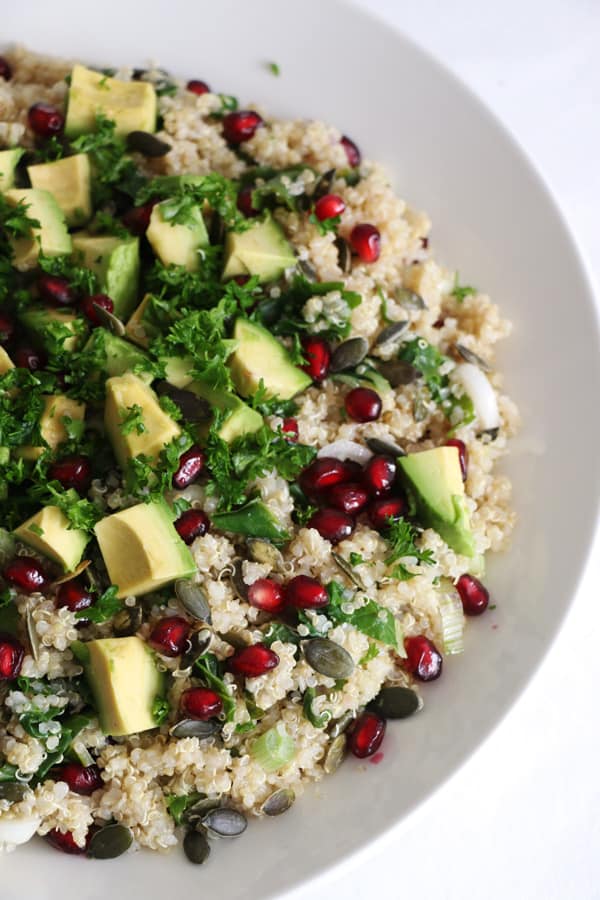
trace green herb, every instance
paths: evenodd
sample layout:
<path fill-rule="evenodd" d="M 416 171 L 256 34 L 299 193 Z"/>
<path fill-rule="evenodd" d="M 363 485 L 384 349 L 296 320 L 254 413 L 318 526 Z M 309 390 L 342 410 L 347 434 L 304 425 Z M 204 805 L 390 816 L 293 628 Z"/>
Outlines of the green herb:
<path fill-rule="evenodd" d="M 183 823 L 183 817 L 186 810 L 195 804 L 200 800 L 204 799 L 206 795 L 202 793 L 194 792 L 187 795 L 167 795 L 165 799 L 167 810 L 174 820 L 177 827 Z"/>
<path fill-rule="evenodd" d="M 378 646 L 374 643 L 370 641 L 368 649 L 361 659 L 359 661 L 359 666 L 363 667 L 367 665 L 372 659 L 376 658 L 379 654 L 379 650 Z"/>
<path fill-rule="evenodd" d="M 56 765 L 63 760 L 65 753 L 75 738 L 83 729 L 89 725 L 92 720 L 91 716 L 83 713 L 71 716 L 66 719 L 61 721 L 62 728 L 58 744 L 54 751 L 48 754 L 42 764 L 35 773 L 35 778 L 38 783 L 42 781 L 48 772 Z"/>
<path fill-rule="evenodd" d="M 76 618 L 88 620 L 96 624 L 100 624 L 111 619 L 120 611 L 124 608 L 124 602 L 117 597 L 118 590 L 118 586 L 112 585 L 93 603 L 93 605 L 76 613 Z"/>
<path fill-rule="evenodd" d="M 325 728 L 332 718 L 332 714 L 330 710 L 325 710 L 320 714 L 316 713 L 313 707 L 313 704 L 316 697 L 316 692 L 314 688 L 307 688 L 303 696 L 303 712 L 306 719 L 316 728 L 320 729 Z"/>
<path fill-rule="evenodd" d="M 110 214 L 99 209 L 95 214 L 94 218 L 87 228 L 89 232 L 94 234 L 111 235 L 119 238 L 125 240 L 131 237 L 131 234 L 121 221 Z"/>
<path fill-rule="evenodd" d="M 283 417 L 293 416 L 299 408 L 293 399 L 283 400 L 278 397 L 270 397 L 261 377 L 257 390 L 249 399 L 250 405 L 264 416 L 275 415 Z"/>
<path fill-rule="evenodd" d="M 221 104 L 221 108 L 219 112 L 215 114 L 218 117 L 237 110 L 239 106 L 236 96 L 220 93 L 218 94 Z"/>
<path fill-rule="evenodd" d="M 131 406 L 120 410 L 120 418 L 119 429 L 123 435 L 129 435 L 135 430 L 137 434 L 142 434 L 147 430 L 143 420 L 143 409 L 136 403 Z"/>
<path fill-rule="evenodd" d="M 254 170 L 254 177 L 262 182 L 253 187 L 251 199 L 253 208 L 259 211 L 283 206 L 291 211 L 300 211 L 300 200 L 302 195 L 293 188 L 299 176 L 306 171 L 312 171 L 308 165 L 299 164 L 282 170 L 271 170 L 260 167 Z"/>
<path fill-rule="evenodd" d="M 5 762 L 0 762 L 0 783 L 16 781 L 17 780 L 16 776 L 19 771 L 18 766 Z"/>
<path fill-rule="evenodd" d="M 474 413 L 472 401 L 466 394 L 459 398 L 452 393 L 448 375 L 442 374 L 440 369 L 450 360 L 422 338 L 417 337 L 403 344 L 398 356 L 399 359 L 410 363 L 421 373 L 423 385 L 431 398 L 443 411 L 448 419 L 455 424 L 466 424 L 474 419 Z M 422 402 L 422 397 L 418 396 L 417 403 Z"/>
<path fill-rule="evenodd" d="M 43 144 L 35 150 L 36 162 L 42 163 L 47 162 L 56 161 L 64 157 L 66 152 L 66 148 L 64 142 L 54 134 L 49 139 L 45 140 Z"/>
<path fill-rule="evenodd" d="M 85 431 L 85 421 L 82 419 L 74 419 L 68 415 L 62 416 L 62 421 L 69 440 L 80 441 Z"/>
<path fill-rule="evenodd" d="M 267 63 L 269 71 L 274 75 L 278 77 L 281 73 L 280 65 L 275 62 L 271 62 Z"/>
<path fill-rule="evenodd" d="M 285 643 L 293 643 L 298 645 L 301 639 L 297 631 L 284 623 L 272 621 L 269 626 L 263 637 L 263 641 L 269 648 L 276 640 Z"/>
<path fill-rule="evenodd" d="M 40 224 L 39 220 L 33 218 L 28 215 L 29 204 L 22 200 L 18 204 L 13 206 L 7 201 L 3 195 L 0 195 L 0 231 L 9 237 L 15 239 L 29 236 L 33 228 L 40 228 Z"/>
<path fill-rule="evenodd" d="M 385 561 L 389 567 L 397 563 L 389 575 L 401 581 L 412 579 L 416 573 L 410 572 L 401 560 L 408 558 L 414 559 L 417 564 L 434 565 L 435 561 L 432 550 L 422 551 L 417 545 L 418 531 L 411 524 L 401 517 L 395 520 L 389 518 L 389 523 L 384 536 L 388 542 L 390 551 Z"/>
<path fill-rule="evenodd" d="M 349 556 L 349 560 L 352 566 L 357 566 L 365 563 L 365 560 L 361 554 L 353 551 Z"/>
<path fill-rule="evenodd" d="M 320 220 L 313 211 L 309 216 L 309 222 L 316 226 L 321 236 L 324 236 L 331 232 L 336 233 L 342 217 L 339 215 Z"/>
<path fill-rule="evenodd" d="M 199 675 L 208 687 L 215 691 L 221 699 L 223 704 L 223 710 L 226 722 L 232 722 L 234 717 L 236 708 L 236 702 L 228 686 L 224 681 L 222 677 L 222 667 L 215 655 L 211 653 L 205 653 L 197 659 L 194 664 L 194 668 L 199 672 Z"/>
<path fill-rule="evenodd" d="M 53 505 L 59 507 L 68 520 L 70 529 L 79 529 L 84 531 L 91 532 L 96 524 L 102 516 L 100 510 L 90 501 L 80 496 L 74 488 L 64 490 L 61 484 L 54 480 L 45 484 L 39 483 L 30 488 L 30 497 L 39 500 L 45 505 Z"/>
<path fill-rule="evenodd" d="M 95 206 L 103 206 L 112 200 L 113 192 L 118 191 L 134 198 L 146 180 L 137 169 L 133 160 L 128 156 L 125 138 L 115 134 L 116 124 L 101 113 L 96 116 L 96 130 L 77 137 L 72 143 L 73 150 L 78 153 L 86 153 L 90 155 L 94 168 L 93 199 Z"/>
<path fill-rule="evenodd" d="M 31 523 L 28 527 L 28 531 L 32 532 L 32 533 L 38 535 L 36 536 L 42 537 L 44 533 L 44 531 L 41 527 L 34 523 Z"/>
<path fill-rule="evenodd" d="M 253 317 L 257 319 L 275 335 L 293 335 L 318 332 L 319 336 L 334 340 L 344 339 L 350 332 L 350 317 L 352 309 L 356 308 L 363 301 L 359 293 L 346 290 L 343 282 L 327 282 L 313 283 L 301 275 L 296 275 L 288 289 L 281 292 L 280 296 L 275 298 L 269 297 L 259 302 Z M 335 316 L 324 311 L 317 321 L 312 323 L 306 321 L 303 315 L 303 307 L 310 298 L 326 295 L 333 292 L 338 292 L 343 303 L 336 311 Z"/>
<path fill-rule="evenodd" d="M 477 294 L 477 289 L 471 286 L 461 286 L 459 282 L 459 277 L 458 272 L 455 275 L 454 287 L 450 293 L 452 297 L 456 298 L 459 303 L 462 303 L 467 296 L 472 296 Z"/>
<path fill-rule="evenodd" d="M 158 727 L 160 726 L 165 722 L 168 717 L 170 710 L 169 701 L 164 697 L 160 696 L 156 696 L 152 705 L 152 715 Z"/>
<path fill-rule="evenodd" d="M 214 212 L 219 213 L 229 229 L 246 230 L 251 224 L 240 212 L 237 207 L 237 186 L 235 182 L 216 172 L 201 176 L 191 176 L 186 180 L 185 176 L 159 176 L 144 184 L 136 194 L 136 205 L 141 205 L 156 197 L 169 201 L 161 206 L 161 213 L 165 218 L 165 209 L 170 220 L 175 222 L 181 221 L 185 224 L 189 217 L 191 208 L 201 209 L 206 202 Z"/>
<path fill-rule="evenodd" d="M 174 519 L 177 520 L 181 515 L 184 512 L 191 508 L 191 503 L 183 497 L 175 499 L 172 504 L 172 507 L 174 515 Z"/>
<path fill-rule="evenodd" d="M 53 256 L 45 256 L 41 253 L 38 262 L 40 268 L 47 274 L 66 279 L 74 291 L 86 295 L 92 295 L 98 292 L 99 288 L 98 276 L 88 268 L 76 264 L 69 255 Z"/>
<path fill-rule="evenodd" d="M 401 645 L 398 640 L 399 624 L 391 612 L 371 599 L 365 599 L 363 605 L 348 614 L 341 608 L 348 602 L 343 586 L 332 580 L 327 586 L 330 603 L 322 612 L 335 624 L 349 623 L 359 631 L 374 639 L 392 647 L 398 651 Z"/>

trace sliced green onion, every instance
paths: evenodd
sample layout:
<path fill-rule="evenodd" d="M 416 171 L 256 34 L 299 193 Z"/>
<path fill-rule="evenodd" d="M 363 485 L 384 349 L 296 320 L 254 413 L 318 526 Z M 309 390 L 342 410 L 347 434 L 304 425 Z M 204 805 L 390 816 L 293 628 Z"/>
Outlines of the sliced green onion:
<path fill-rule="evenodd" d="M 461 602 L 457 595 L 448 593 L 443 595 L 440 600 L 439 607 L 442 629 L 444 652 L 448 654 L 457 654 L 463 652 L 464 648 L 464 615 Z"/>
<path fill-rule="evenodd" d="M 296 743 L 287 733 L 284 726 L 281 722 L 264 733 L 250 744 L 249 752 L 256 762 L 268 773 L 275 772 L 289 763 L 294 757 L 296 753 Z"/>

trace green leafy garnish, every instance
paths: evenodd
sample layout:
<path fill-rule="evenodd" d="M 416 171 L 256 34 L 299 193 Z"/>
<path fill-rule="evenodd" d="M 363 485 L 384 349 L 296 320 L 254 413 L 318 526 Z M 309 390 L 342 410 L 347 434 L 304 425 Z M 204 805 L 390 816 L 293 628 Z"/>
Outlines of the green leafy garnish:
<path fill-rule="evenodd" d="M 314 727 L 320 729 L 325 728 L 332 718 L 332 714 L 330 710 L 325 710 L 320 714 L 316 713 L 313 708 L 313 704 L 316 697 L 316 692 L 314 688 L 307 688 L 303 696 L 303 714 Z"/>
<path fill-rule="evenodd" d="M 399 359 L 410 363 L 421 373 L 423 386 L 435 404 L 441 408 L 448 419 L 454 424 L 466 424 L 474 420 L 474 411 L 472 402 L 466 393 L 460 398 L 455 396 L 452 392 L 448 375 L 442 373 L 441 368 L 449 362 L 449 358 L 445 356 L 435 347 L 422 338 L 417 337 L 403 344 L 398 355 Z M 422 402 L 422 397 L 418 396 L 417 403 Z"/>
<path fill-rule="evenodd" d="M 399 651 L 402 645 L 398 638 L 399 630 L 399 624 L 391 612 L 373 600 L 365 598 L 361 606 L 349 613 L 344 611 L 343 607 L 348 601 L 343 586 L 337 582 L 332 581 L 326 586 L 330 601 L 328 606 L 323 609 L 323 613 L 335 624 L 349 623 L 359 631 Z"/>
<path fill-rule="evenodd" d="M 200 800 L 204 799 L 206 795 L 202 793 L 193 792 L 187 795 L 167 795 L 165 799 L 167 810 L 174 820 L 176 825 L 181 825 L 183 821 L 183 817 L 186 810 L 195 804 Z"/>
<path fill-rule="evenodd" d="M 119 429 L 123 435 L 129 435 L 134 431 L 138 434 L 143 434 L 147 430 L 143 420 L 143 409 L 137 404 L 133 404 L 132 406 L 125 409 L 120 410 L 120 418 Z"/>
<path fill-rule="evenodd" d="M 312 282 L 301 275 L 296 275 L 288 289 L 282 291 L 278 297 L 269 297 L 259 302 L 253 315 L 275 335 L 296 335 L 304 333 L 315 333 L 332 340 L 338 340 L 347 337 L 350 332 L 350 312 L 362 302 L 360 294 L 346 289 L 343 282 Z M 340 296 L 334 313 L 324 309 L 313 323 L 308 321 L 303 316 L 303 308 L 310 298 L 323 296 L 337 291 Z"/>
<path fill-rule="evenodd" d="M 471 286 L 463 285 L 465 286 L 460 285 L 458 271 L 455 275 L 455 279 L 453 288 L 450 294 L 461 304 L 467 296 L 473 296 L 477 294 L 477 289 Z"/>
<path fill-rule="evenodd" d="M 170 707 L 167 698 L 158 695 L 154 700 L 152 706 L 152 715 L 157 725 L 158 726 L 162 725 L 168 717 L 170 711 Z"/>
<path fill-rule="evenodd" d="M 339 215 L 320 220 L 313 211 L 309 216 L 309 221 L 318 228 L 319 234 L 323 236 L 331 232 L 336 233 L 342 217 Z"/>
<path fill-rule="evenodd" d="M 146 181 L 145 177 L 139 172 L 132 158 L 127 155 L 126 139 L 115 134 L 116 124 L 100 112 L 96 117 L 96 126 L 93 132 L 82 134 L 72 142 L 72 147 L 75 152 L 89 154 L 92 160 L 94 173 L 93 186 L 93 200 L 95 206 L 102 206 L 112 199 L 113 191 L 117 190 L 132 197 L 136 195 Z"/>
<path fill-rule="evenodd" d="M 211 653 L 206 653 L 196 659 L 194 666 L 200 677 L 208 687 L 215 691 L 221 699 L 223 704 L 223 711 L 226 722 L 231 722 L 234 718 L 236 707 L 236 702 L 228 686 L 222 678 L 222 667 L 215 655 Z"/>
<path fill-rule="evenodd" d="M 118 586 L 112 585 L 93 603 L 93 605 L 76 613 L 76 618 L 81 619 L 88 620 L 96 624 L 100 624 L 111 619 L 120 611 L 124 608 L 124 602 L 117 597 L 118 590 Z"/>
<path fill-rule="evenodd" d="M 268 63 L 268 68 L 271 73 L 276 76 L 278 76 L 281 74 L 281 70 L 279 64 L 276 64 L 278 63 L 272 61 Z"/>
<path fill-rule="evenodd" d="M 427 565 L 434 565 L 435 561 L 432 550 L 420 550 L 416 543 L 418 532 L 416 528 L 403 518 L 394 520 L 390 518 L 389 523 L 384 535 L 389 544 L 389 553 L 385 560 L 388 566 L 395 565 L 389 575 L 401 581 L 409 580 L 415 577 L 416 573 L 410 572 L 401 560 L 408 558 L 414 559 L 415 563 Z"/>

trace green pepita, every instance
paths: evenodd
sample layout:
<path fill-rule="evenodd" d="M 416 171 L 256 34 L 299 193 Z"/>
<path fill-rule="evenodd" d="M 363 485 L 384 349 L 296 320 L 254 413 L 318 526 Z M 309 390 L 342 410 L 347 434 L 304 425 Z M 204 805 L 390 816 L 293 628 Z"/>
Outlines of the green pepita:
<path fill-rule="evenodd" d="M 486 373 L 490 373 L 493 371 L 493 367 L 488 362 L 464 345 L 458 342 L 454 346 L 458 354 L 468 363 L 470 363 L 476 366 Z"/>
<path fill-rule="evenodd" d="M 111 824 L 101 828 L 96 832 L 92 836 L 87 853 L 90 857 L 98 859 L 113 859 L 119 857 L 127 851 L 132 843 L 133 837 L 130 829 L 121 824 Z"/>
<path fill-rule="evenodd" d="M 220 724 L 215 721 L 203 721 L 191 719 L 183 719 L 172 727 L 169 732 L 171 736 L 178 738 L 197 737 L 201 740 L 206 739 L 210 737 L 220 730 Z"/>
<path fill-rule="evenodd" d="M 126 334 L 126 329 L 124 323 L 116 316 L 114 314 L 97 303 L 92 303 L 97 318 L 105 328 L 118 337 L 124 337 Z"/>
<path fill-rule="evenodd" d="M 352 254 L 351 249 L 347 241 L 343 237 L 339 236 L 335 239 L 334 244 L 338 252 L 338 266 L 344 274 L 349 274 L 352 267 Z"/>
<path fill-rule="evenodd" d="M 313 669 L 321 674 L 334 679 L 348 679 L 354 672 L 354 663 L 352 657 L 342 646 L 326 638 L 313 638 L 303 643 L 303 649 L 306 660 Z"/>
<path fill-rule="evenodd" d="M 127 135 L 126 140 L 128 150 L 140 153 L 149 158 L 158 158 L 166 155 L 172 149 L 169 143 L 159 138 L 154 134 L 142 131 L 132 131 Z"/>
<path fill-rule="evenodd" d="M 340 344 L 334 351 L 331 358 L 330 371 L 334 373 L 338 373 L 348 369 L 354 368 L 362 362 L 368 353 L 368 343 L 364 337 L 355 337 L 347 340 Z"/>
<path fill-rule="evenodd" d="M 327 750 L 323 765 L 324 770 L 327 775 L 333 774 L 339 767 L 345 758 L 347 741 L 346 735 L 342 733 L 333 739 Z"/>
<path fill-rule="evenodd" d="M 372 438 L 368 438 L 366 442 L 369 448 L 373 453 L 378 454 L 386 455 L 394 457 L 400 457 L 406 455 L 405 451 L 397 445 L 379 438 L 374 437 Z"/>
<path fill-rule="evenodd" d="M 397 302 L 405 309 L 412 311 L 426 310 L 427 306 L 423 298 L 417 293 L 405 288 L 397 288 L 394 292 L 394 296 Z"/>
<path fill-rule="evenodd" d="M 203 864 L 208 858 L 210 854 L 210 847 L 206 835 L 203 831 L 191 830 L 186 833 L 183 842 L 183 846 L 184 852 L 188 860 L 194 864 Z"/>
<path fill-rule="evenodd" d="M 211 610 L 207 595 L 200 585 L 188 579 L 177 579 L 174 586 L 175 593 L 179 601 L 186 612 L 196 620 L 210 624 L 212 620 Z"/>
<path fill-rule="evenodd" d="M 230 838 L 240 836 L 247 828 L 247 821 L 244 815 L 235 809 L 228 807 L 220 807 L 207 813 L 203 818 L 202 823 L 211 836 Z"/>
<path fill-rule="evenodd" d="M 385 686 L 370 705 L 379 712 L 387 719 L 402 719 L 410 716 L 422 708 L 423 704 L 422 700 L 416 692 L 410 688 L 401 686 Z"/>
<path fill-rule="evenodd" d="M 355 587 L 356 587 L 360 590 L 365 591 L 366 589 L 360 577 L 349 562 L 346 559 L 336 552 L 332 550 L 332 558 L 338 567 Z"/>
<path fill-rule="evenodd" d="M 404 333 L 408 328 L 410 323 L 407 319 L 402 321 L 394 322 L 382 330 L 377 337 L 375 343 L 377 347 L 395 340 L 399 340 Z"/>
<path fill-rule="evenodd" d="M 251 559 L 258 563 L 268 565 L 274 570 L 282 570 L 284 566 L 284 560 L 283 556 L 277 547 L 268 541 L 257 538 L 250 538 L 247 542 L 248 553 Z"/>
<path fill-rule="evenodd" d="M 293 790 L 288 788 L 282 788 L 273 792 L 263 803 L 261 810 L 264 814 L 271 817 L 280 815 L 290 809 L 294 802 L 295 798 L 295 794 Z"/>
<path fill-rule="evenodd" d="M 379 372 L 384 376 L 393 388 L 410 384 L 421 378 L 421 372 L 413 365 L 403 360 L 390 360 L 388 361 L 379 361 L 378 366 Z"/>

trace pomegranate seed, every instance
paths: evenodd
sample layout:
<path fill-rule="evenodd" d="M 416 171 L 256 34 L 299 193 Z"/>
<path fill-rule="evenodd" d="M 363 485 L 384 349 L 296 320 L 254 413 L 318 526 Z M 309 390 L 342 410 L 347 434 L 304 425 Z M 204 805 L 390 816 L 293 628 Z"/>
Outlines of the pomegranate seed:
<path fill-rule="evenodd" d="M 64 125 L 64 116 L 56 107 L 42 102 L 38 102 L 30 107 L 28 113 L 28 124 L 31 130 L 37 135 L 41 137 L 50 137 L 63 131 Z"/>
<path fill-rule="evenodd" d="M 351 418 L 358 422 L 363 423 L 374 421 L 379 417 L 382 407 L 382 403 L 379 394 L 370 388 L 358 387 L 353 389 L 346 395 L 345 402 L 345 407 L 346 411 Z"/>
<path fill-rule="evenodd" d="M 47 581 L 46 575 L 36 558 L 28 556 L 18 556 L 6 566 L 3 573 L 6 580 L 13 584 L 18 588 L 26 593 L 30 593 L 41 591 L 46 587 Z"/>
<path fill-rule="evenodd" d="M 461 599 L 465 615 L 474 616 L 482 614 L 488 606 L 490 597 L 488 591 L 479 579 L 469 574 L 462 574 L 455 585 Z"/>
<path fill-rule="evenodd" d="M 206 688 L 198 687 L 185 690 L 181 697 L 181 708 L 185 715 L 191 718 L 204 721 L 217 716 L 222 712 L 223 706 L 221 698 L 215 691 Z"/>
<path fill-rule="evenodd" d="M 324 339 L 318 337 L 308 336 L 302 339 L 302 346 L 305 358 L 308 360 L 301 368 L 316 382 L 320 382 L 327 376 L 329 369 L 331 357 L 331 351 L 329 343 Z"/>
<path fill-rule="evenodd" d="M 12 75 L 12 69 L 9 63 L 5 57 L 0 57 L 0 77 L 7 81 L 11 79 Z"/>
<path fill-rule="evenodd" d="M 140 236 L 145 234 L 149 226 L 153 208 L 160 200 L 154 199 L 143 205 L 129 209 L 122 217 L 122 223 L 133 235 Z"/>
<path fill-rule="evenodd" d="M 53 829 L 45 835 L 45 840 L 54 848 L 68 854 L 75 855 L 85 855 L 88 847 L 91 836 L 89 833 L 86 837 L 86 842 L 84 847 L 80 847 L 76 844 L 71 832 L 62 832 L 57 829 Z"/>
<path fill-rule="evenodd" d="M 284 605 L 284 594 L 280 584 L 268 578 L 259 578 L 254 583 L 249 586 L 247 594 L 249 604 L 257 609 L 274 614 L 280 611 Z"/>
<path fill-rule="evenodd" d="M 174 524 L 175 528 L 182 539 L 186 544 L 191 545 L 195 539 L 206 534 L 210 527 L 210 522 L 208 517 L 204 511 L 197 509 L 188 509 L 181 514 Z"/>
<path fill-rule="evenodd" d="M 93 594 L 84 584 L 80 579 L 75 578 L 61 584 L 58 589 L 55 602 L 56 608 L 67 608 L 72 612 L 76 612 L 88 608 L 93 604 L 94 600 Z"/>
<path fill-rule="evenodd" d="M 283 435 L 288 442 L 297 442 L 299 435 L 299 431 L 297 419 L 293 417 L 284 418 L 281 428 Z"/>
<path fill-rule="evenodd" d="M 336 484 L 326 492 L 326 498 L 328 505 L 345 513 L 352 514 L 360 512 L 366 505 L 368 501 L 368 494 L 365 488 L 358 483 Z"/>
<path fill-rule="evenodd" d="M 241 286 L 245 285 L 250 279 L 250 275 L 236 275 L 238 276 L 234 276 L 232 280 L 237 284 Z"/>
<path fill-rule="evenodd" d="M 68 784 L 70 790 L 78 794 L 88 796 L 100 788 L 104 786 L 99 769 L 97 765 L 91 765 L 86 767 L 78 763 L 70 762 L 62 765 L 55 770 L 55 780 L 59 780 Z"/>
<path fill-rule="evenodd" d="M 40 296 L 43 300 L 56 306 L 67 306 L 74 303 L 76 298 L 74 292 L 66 278 L 44 274 L 39 277 L 37 281 L 37 286 Z"/>
<path fill-rule="evenodd" d="M 80 303 L 80 310 L 94 326 L 100 326 L 103 324 L 99 317 L 95 307 L 98 306 L 110 313 L 114 312 L 114 304 L 111 298 L 103 294 L 86 296 Z"/>
<path fill-rule="evenodd" d="M 0 345 L 3 345 L 9 342 L 13 337 L 15 329 L 15 324 L 13 318 L 3 311 L 0 311 Z"/>
<path fill-rule="evenodd" d="M 442 670 L 442 657 L 432 641 L 423 635 L 405 638 L 404 644 L 407 655 L 406 666 L 413 676 L 424 682 L 434 680 L 440 677 Z"/>
<path fill-rule="evenodd" d="M 55 462 L 49 468 L 48 473 L 50 480 L 54 480 L 59 481 L 63 488 L 68 489 L 72 488 L 81 494 L 85 494 L 87 491 L 91 482 L 91 464 L 89 458 L 85 456 L 72 455 Z"/>
<path fill-rule="evenodd" d="M 373 263 L 380 257 L 380 232 L 376 227 L 368 223 L 363 223 L 355 226 L 352 230 L 349 237 L 349 242 L 352 250 L 359 258 L 364 263 Z"/>
<path fill-rule="evenodd" d="M 170 657 L 174 657 L 178 656 L 187 649 L 190 626 L 186 619 L 176 616 L 162 618 L 156 623 L 149 637 L 149 642 L 160 654 Z"/>
<path fill-rule="evenodd" d="M 227 660 L 227 667 L 235 674 L 242 675 L 246 677 L 258 677 L 275 668 L 279 663 L 279 659 L 278 655 L 264 644 L 260 643 L 244 648 L 235 652 L 234 655 Z"/>
<path fill-rule="evenodd" d="M 321 221 L 341 216 L 345 209 L 345 205 L 344 201 L 340 196 L 333 194 L 326 194 L 317 200 L 314 208 L 315 216 Z"/>
<path fill-rule="evenodd" d="M 468 451 L 464 442 L 458 439 L 448 439 L 445 445 L 448 446 L 455 447 L 458 452 L 461 471 L 463 481 L 466 481 L 468 470 Z"/>
<path fill-rule="evenodd" d="M 359 758 L 368 758 L 377 752 L 384 738 L 386 727 L 386 720 L 373 711 L 365 711 L 356 719 L 349 736 L 349 748 L 354 755 Z"/>
<path fill-rule="evenodd" d="M 249 218 L 257 216 L 259 212 L 253 205 L 252 199 L 252 195 L 254 188 L 251 186 L 246 186 L 240 190 L 237 199 L 237 209 L 245 216 Z"/>
<path fill-rule="evenodd" d="M 45 366 L 46 360 L 45 356 L 42 352 L 27 346 L 21 346 L 14 351 L 13 358 L 16 367 L 27 369 L 31 371 L 37 371 L 41 369 Z"/>
<path fill-rule="evenodd" d="M 380 455 L 372 457 L 365 466 L 363 479 L 372 496 L 379 497 L 389 493 L 393 487 L 396 475 L 396 464 L 392 456 Z"/>
<path fill-rule="evenodd" d="M 210 93 L 210 89 L 206 82 L 201 80 L 193 79 L 188 81 L 186 87 L 187 90 L 195 94 L 200 96 L 207 93 Z"/>
<path fill-rule="evenodd" d="M 16 678 L 20 672 L 24 654 L 24 649 L 18 640 L 10 634 L 4 633 L 0 633 L 0 680 L 8 680 Z"/>
<path fill-rule="evenodd" d="M 325 587 L 315 578 L 305 575 L 297 575 L 285 586 L 285 603 L 299 609 L 314 609 L 321 608 L 329 604 L 329 598 Z"/>
<path fill-rule="evenodd" d="M 382 531 L 389 527 L 389 519 L 396 520 L 405 515 L 407 511 L 407 501 L 402 497 L 387 497 L 375 500 L 369 505 L 368 514 L 372 527 L 377 530 Z"/>
<path fill-rule="evenodd" d="M 354 469 L 347 463 L 333 457 L 318 457 L 306 468 L 302 472 L 299 477 L 299 484 L 304 493 L 310 497 L 334 485 L 351 481 L 354 476 Z"/>
<path fill-rule="evenodd" d="M 263 122 L 262 117 L 256 112 L 252 110 L 242 110 L 229 113 L 223 117 L 223 133 L 225 138 L 230 144 L 237 145 L 248 140 L 253 137 L 257 129 Z"/>
<path fill-rule="evenodd" d="M 184 489 L 194 482 L 200 476 L 205 464 L 205 455 L 199 446 L 194 445 L 182 454 L 179 460 L 179 466 L 173 477 L 172 483 L 174 488 Z"/>
<path fill-rule="evenodd" d="M 340 143 L 341 143 L 345 150 L 349 165 L 353 168 L 360 166 L 362 158 L 360 151 L 355 143 L 347 136 L 342 136 Z"/>
<path fill-rule="evenodd" d="M 337 509 L 331 508 L 327 508 L 316 511 L 307 523 L 307 527 L 316 529 L 323 538 L 334 545 L 351 536 L 355 526 L 354 519 L 346 513 Z"/>

